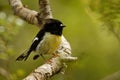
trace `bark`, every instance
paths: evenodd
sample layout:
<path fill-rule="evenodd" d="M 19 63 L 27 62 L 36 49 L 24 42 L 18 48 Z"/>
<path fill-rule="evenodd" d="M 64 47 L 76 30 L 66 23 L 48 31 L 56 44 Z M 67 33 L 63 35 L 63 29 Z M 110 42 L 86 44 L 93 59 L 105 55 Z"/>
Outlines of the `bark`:
<path fill-rule="evenodd" d="M 120 80 L 120 71 L 119 71 L 117 72 L 116 72 L 107 76 L 100 80 Z"/>

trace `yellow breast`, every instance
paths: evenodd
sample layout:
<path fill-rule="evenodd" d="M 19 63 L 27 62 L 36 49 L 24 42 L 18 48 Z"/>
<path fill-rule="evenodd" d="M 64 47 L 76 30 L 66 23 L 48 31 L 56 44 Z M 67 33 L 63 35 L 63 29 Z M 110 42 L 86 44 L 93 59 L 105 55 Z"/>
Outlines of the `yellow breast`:
<path fill-rule="evenodd" d="M 45 33 L 45 37 L 44 35 L 42 42 L 41 40 L 40 45 L 39 44 L 36 51 L 40 54 L 49 54 L 54 53 L 59 46 L 61 42 L 61 36 L 50 34 L 52 33 Z"/>

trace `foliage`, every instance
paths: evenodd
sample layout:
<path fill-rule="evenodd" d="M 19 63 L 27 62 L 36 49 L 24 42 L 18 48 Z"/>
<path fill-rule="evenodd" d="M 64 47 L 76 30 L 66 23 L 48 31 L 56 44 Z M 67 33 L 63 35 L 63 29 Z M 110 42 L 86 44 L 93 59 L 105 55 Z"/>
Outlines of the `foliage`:
<path fill-rule="evenodd" d="M 120 0 L 91 0 L 90 5 L 91 10 L 98 13 L 99 14 L 100 14 L 99 20 L 102 21 L 103 25 L 101 26 L 106 26 L 107 27 L 109 31 L 113 32 L 113 33 L 120 41 L 120 9 L 119 11 L 120 7 L 119 4 L 120 6 Z"/>
<path fill-rule="evenodd" d="M 23 21 L 21 19 L 17 18 L 12 15 L 8 15 L 4 12 L 0 12 L 0 63 L 1 61 L 0 68 L 0 75 L 4 76 L 5 78 L 9 80 L 13 78 L 11 73 L 10 72 L 9 68 L 11 64 L 11 60 L 14 56 L 15 51 L 13 43 L 13 39 L 18 33 L 20 29 L 20 25 L 21 26 L 23 25 Z"/>

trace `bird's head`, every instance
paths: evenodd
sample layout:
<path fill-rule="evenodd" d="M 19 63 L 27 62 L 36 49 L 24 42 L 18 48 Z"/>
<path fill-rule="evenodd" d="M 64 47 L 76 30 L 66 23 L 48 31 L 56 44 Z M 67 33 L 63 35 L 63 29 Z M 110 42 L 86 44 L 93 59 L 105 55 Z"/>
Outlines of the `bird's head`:
<path fill-rule="evenodd" d="M 44 26 L 44 30 L 47 32 L 51 32 L 49 33 L 57 35 L 62 35 L 62 31 L 64 27 L 65 27 L 61 21 L 54 19 L 47 19 L 45 22 Z"/>

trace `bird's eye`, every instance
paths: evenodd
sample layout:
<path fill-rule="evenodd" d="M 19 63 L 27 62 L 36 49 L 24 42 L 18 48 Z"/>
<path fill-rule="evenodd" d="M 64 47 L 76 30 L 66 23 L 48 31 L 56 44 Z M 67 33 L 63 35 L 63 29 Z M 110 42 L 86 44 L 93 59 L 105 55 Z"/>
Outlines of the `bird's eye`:
<path fill-rule="evenodd" d="M 63 24 L 60 24 L 60 26 L 63 26 Z"/>
<path fill-rule="evenodd" d="M 60 25 L 61 27 L 65 27 L 65 25 L 61 24 Z"/>

